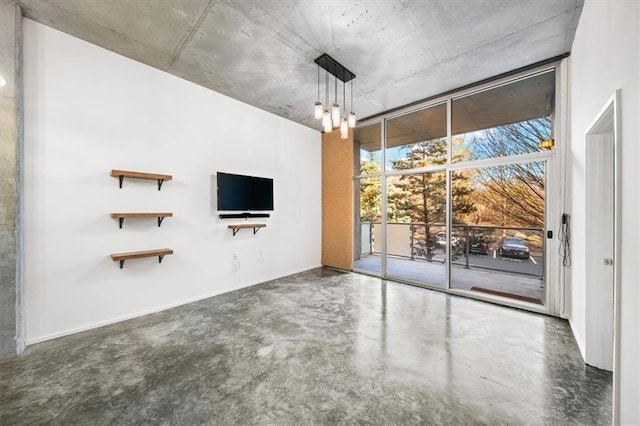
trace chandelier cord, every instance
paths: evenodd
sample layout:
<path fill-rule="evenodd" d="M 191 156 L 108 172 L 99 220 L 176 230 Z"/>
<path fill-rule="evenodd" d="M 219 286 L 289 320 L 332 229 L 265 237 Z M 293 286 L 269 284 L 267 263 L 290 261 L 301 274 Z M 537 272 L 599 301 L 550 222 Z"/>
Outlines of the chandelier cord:
<path fill-rule="evenodd" d="M 346 103 L 345 96 L 346 98 L 346 87 L 345 89 L 346 84 L 343 80 L 343 105 L 345 116 L 345 118 L 347 114 Z"/>
<path fill-rule="evenodd" d="M 334 74 L 334 104 L 337 104 L 337 80 L 338 80 L 336 76 Z"/>
<path fill-rule="evenodd" d="M 351 107 L 350 111 L 352 112 L 354 111 L 353 102 L 353 80 L 350 81 L 351 95 L 351 101 L 350 105 Z"/>
<path fill-rule="evenodd" d="M 329 82 L 328 73 L 329 72 L 325 71 L 325 104 L 327 105 L 327 109 L 328 109 L 329 101 L 329 88 L 328 86 Z"/>

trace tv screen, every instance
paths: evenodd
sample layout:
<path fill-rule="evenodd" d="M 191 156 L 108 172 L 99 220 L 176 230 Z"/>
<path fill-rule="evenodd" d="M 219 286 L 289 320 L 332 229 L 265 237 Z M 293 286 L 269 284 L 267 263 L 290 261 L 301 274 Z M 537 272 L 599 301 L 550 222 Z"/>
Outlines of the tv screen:
<path fill-rule="evenodd" d="M 273 179 L 217 172 L 217 207 L 219 211 L 266 211 L 273 210 Z"/>

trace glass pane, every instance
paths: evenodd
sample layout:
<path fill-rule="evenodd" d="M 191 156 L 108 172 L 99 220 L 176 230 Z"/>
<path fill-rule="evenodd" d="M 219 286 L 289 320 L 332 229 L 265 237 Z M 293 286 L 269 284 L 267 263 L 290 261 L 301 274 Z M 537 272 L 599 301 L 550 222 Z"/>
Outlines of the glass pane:
<path fill-rule="evenodd" d="M 447 155 L 447 120 L 446 116 L 447 112 L 446 104 L 442 104 L 391 119 L 387 120 L 386 161 L 386 170 L 411 169 L 446 163 Z"/>
<path fill-rule="evenodd" d="M 452 101 L 452 162 L 456 162 L 517 155 L 541 151 L 540 142 L 551 138 L 553 109 L 555 86 L 555 73 L 551 71 Z"/>
<path fill-rule="evenodd" d="M 354 149 L 355 167 L 356 175 L 376 174 L 380 174 L 381 170 L 381 124 L 378 123 L 367 126 L 355 128 L 354 139 Z"/>
<path fill-rule="evenodd" d="M 481 292 L 544 305 L 544 220 L 545 198 L 545 162 L 533 162 L 452 172 L 452 205 L 453 217 L 451 247 L 452 258 L 451 267 L 451 287 Z M 463 199 L 460 194 L 467 194 Z"/>
<path fill-rule="evenodd" d="M 446 171 L 389 177 L 387 193 L 388 214 L 387 233 L 387 275 L 443 287 L 445 286 L 445 260 L 446 238 L 444 238 L 446 211 Z"/>
<path fill-rule="evenodd" d="M 356 211 L 360 212 L 355 225 L 354 252 L 354 268 L 377 274 L 381 273 L 381 209 L 381 178 L 377 177 L 356 179 L 355 183 L 359 196 L 357 200 Z"/>

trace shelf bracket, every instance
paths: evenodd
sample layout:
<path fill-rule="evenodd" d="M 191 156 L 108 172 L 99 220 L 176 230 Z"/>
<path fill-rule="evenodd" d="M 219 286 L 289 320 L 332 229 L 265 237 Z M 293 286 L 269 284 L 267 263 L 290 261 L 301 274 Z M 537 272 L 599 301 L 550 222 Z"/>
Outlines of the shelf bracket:
<path fill-rule="evenodd" d="M 157 180 L 158 182 L 158 191 L 160 191 L 163 183 L 164 181 L 164 179 L 159 179 Z"/>
<path fill-rule="evenodd" d="M 239 224 L 237 225 L 229 225 L 228 228 L 232 230 L 233 236 L 237 234 L 240 229 L 252 229 L 254 236 L 259 230 L 259 229 L 267 226 L 264 224 L 251 224 L 243 225 Z"/>
<path fill-rule="evenodd" d="M 160 227 L 162 222 L 164 218 L 165 217 L 158 217 L 158 227 Z"/>
<path fill-rule="evenodd" d="M 119 228 L 122 229 L 125 217 L 124 219 L 124 217 L 120 217 L 119 220 Z"/>
<path fill-rule="evenodd" d="M 120 267 L 120 269 L 123 269 L 124 264 L 125 260 L 121 260 L 119 261 Z M 159 263 L 162 263 L 162 261 L 165 255 L 158 255 Z"/>
<path fill-rule="evenodd" d="M 119 188 L 122 189 L 124 177 L 123 175 L 120 175 L 118 176 L 119 180 Z"/>

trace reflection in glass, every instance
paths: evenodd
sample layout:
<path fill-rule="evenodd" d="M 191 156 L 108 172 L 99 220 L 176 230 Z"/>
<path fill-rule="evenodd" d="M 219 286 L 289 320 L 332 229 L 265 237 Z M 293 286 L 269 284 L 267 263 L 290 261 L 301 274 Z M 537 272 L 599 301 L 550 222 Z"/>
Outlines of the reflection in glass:
<path fill-rule="evenodd" d="M 381 273 L 381 186 L 381 177 L 372 177 L 370 178 L 356 179 L 355 184 L 358 195 L 356 208 L 359 213 L 355 227 L 355 239 L 354 268 L 377 274 Z"/>
<path fill-rule="evenodd" d="M 355 128 L 354 139 L 355 148 L 354 151 L 354 159 L 355 163 L 354 168 L 356 175 L 369 175 L 380 174 L 381 170 L 381 123 L 377 123 L 367 126 Z"/>
<path fill-rule="evenodd" d="M 451 245 L 451 287 L 481 292 L 544 305 L 544 244 L 545 162 L 530 162 L 478 169 L 465 170 L 452 178 L 453 187 L 466 181 L 470 189 L 469 198 L 472 208 L 454 198 L 452 204 L 453 219 Z"/>

